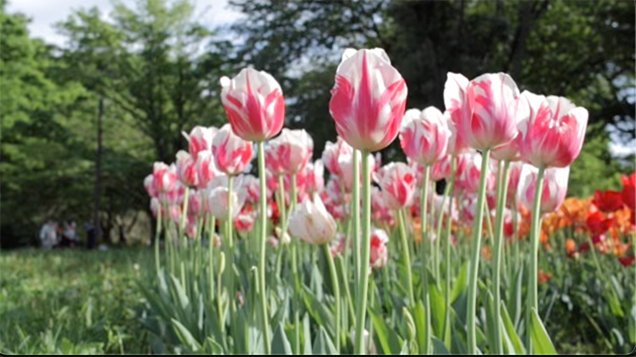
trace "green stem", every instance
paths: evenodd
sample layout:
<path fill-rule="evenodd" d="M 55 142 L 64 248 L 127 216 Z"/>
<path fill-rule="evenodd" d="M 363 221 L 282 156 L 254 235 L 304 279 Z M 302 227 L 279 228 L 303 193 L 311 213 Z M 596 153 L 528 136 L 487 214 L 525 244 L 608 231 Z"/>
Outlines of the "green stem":
<path fill-rule="evenodd" d="M 213 281 L 214 277 L 213 260 L 213 243 L 215 231 L 215 217 L 210 214 L 208 218 L 209 220 L 208 225 L 209 223 L 209 229 L 208 255 L 209 275 L 210 295 L 211 300 L 214 293 L 213 292 Z"/>
<path fill-rule="evenodd" d="M 155 262 L 157 273 L 158 275 L 160 272 L 160 263 L 159 246 L 159 242 L 161 231 L 161 222 L 162 216 L 161 214 L 162 208 L 159 208 L 156 219 L 156 221 L 155 244 Z"/>
<path fill-rule="evenodd" d="M 406 268 L 407 288 L 409 300 L 409 303 L 411 306 L 415 304 L 411 266 L 410 254 L 409 251 L 410 251 L 407 238 L 405 226 L 405 222 L 403 209 L 397 210 L 399 222 L 399 228 L 401 243 L 403 247 L 402 251 L 402 255 L 404 259 L 404 263 Z"/>
<path fill-rule="evenodd" d="M 184 200 L 183 203 L 183 207 L 180 224 L 181 235 L 185 238 L 185 231 L 186 219 L 188 210 L 189 202 L 189 188 L 187 185 L 185 188 Z"/>
<path fill-rule="evenodd" d="M 538 255 L 540 231 L 541 217 L 540 207 L 543 189 L 545 168 L 540 167 L 537 176 L 535 195 L 533 205 L 530 238 L 531 236 L 531 244 L 530 267 L 529 278 L 527 312 L 526 322 L 527 326 L 526 331 L 528 337 L 532 328 L 531 315 L 534 308 L 538 313 L 538 286 L 537 282 L 538 268 Z M 533 347 L 531 338 L 527 338 L 528 341 L 529 353 L 533 353 Z"/>
<path fill-rule="evenodd" d="M 359 158 L 360 154 L 358 150 L 354 149 L 353 152 L 353 180 L 351 217 L 353 220 L 353 234 L 352 234 L 354 245 L 354 256 L 353 254 L 354 262 L 354 281 L 359 282 L 361 277 L 360 272 L 361 265 L 360 260 L 361 245 L 360 244 L 360 233 L 361 229 L 360 222 L 360 215 L 359 208 L 360 210 L 359 184 L 360 180 L 359 165 Z M 356 297 L 359 295 L 358 288 L 357 285 L 354 292 Z"/>
<path fill-rule="evenodd" d="M 226 278 L 228 282 L 228 294 L 230 301 L 230 307 L 232 308 L 232 312 L 236 312 L 236 301 L 235 297 L 236 291 L 234 279 L 234 250 L 233 227 L 233 211 L 232 198 L 234 177 L 229 174 L 227 183 L 228 193 L 228 197 L 227 218 L 225 223 L 226 229 L 226 237 L 225 252 L 227 260 L 226 273 Z"/>
<path fill-rule="evenodd" d="M 323 246 L 329 268 L 331 276 L 333 293 L 334 293 L 335 303 L 335 310 L 336 336 L 335 340 L 336 344 L 336 351 L 340 354 L 341 326 L 341 313 L 340 308 L 341 302 L 339 285 L 338 281 L 338 277 L 333 258 L 330 249 L 329 244 L 324 244 Z"/>
<path fill-rule="evenodd" d="M 420 206 L 422 235 L 421 248 L 422 280 L 423 294 L 425 309 L 425 316 L 426 322 L 424 337 L 424 349 L 423 353 L 427 354 L 430 352 L 431 340 L 431 314 L 429 288 L 428 275 L 428 271 L 427 267 L 430 256 L 428 247 L 434 245 L 427 234 L 428 191 L 430 176 L 430 165 L 425 165 L 423 183 L 421 190 L 421 197 Z M 407 279 L 409 284 L 410 294 L 410 303 L 415 305 L 412 289 L 412 282 L 410 262 L 408 262 L 407 269 Z M 401 210 L 399 213 L 400 227 L 400 232 L 404 246 L 406 243 L 403 225 L 403 214 Z M 408 250 L 405 250 L 407 257 L 408 255 Z"/>
<path fill-rule="evenodd" d="M 258 271 L 259 275 L 260 299 L 263 336 L 264 350 L 264 354 L 271 354 L 269 326 L 269 317 L 267 307 L 265 276 L 266 273 L 265 268 L 266 259 L 267 218 L 266 193 L 266 177 L 264 153 L 264 144 L 261 140 L 258 144 L 258 159 L 259 173 L 260 195 L 259 199 L 260 213 L 260 255 Z"/>
<path fill-rule="evenodd" d="M 493 290 L 494 304 L 494 318 L 493 333 L 495 340 L 494 353 L 499 354 L 503 354 L 503 349 L 501 325 L 501 310 L 500 306 L 501 302 L 501 275 L 502 253 L 503 239 L 504 211 L 507 192 L 510 167 L 510 161 L 499 161 L 497 189 L 497 200 L 496 215 L 494 251 L 494 283 Z"/>
<path fill-rule="evenodd" d="M 292 268 L 295 287 L 294 292 L 295 296 L 293 301 L 294 307 L 294 323 L 295 329 L 294 342 L 296 353 L 300 354 L 300 303 L 302 296 L 301 288 L 302 288 L 297 267 L 298 261 L 297 253 L 298 254 L 297 246 L 298 242 L 297 240 L 292 243 Z M 291 183 L 290 214 L 294 211 L 297 199 L 297 181 L 296 174 L 291 174 Z M 288 222 L 285 222 L 285 228 L 287 229 Z M 284 205 L 284 191 L 283 193 L 282 199 Z"/>
<path fill-rule="evenodd" d="M 358 277 L 359 285 L 356 294 L 356 323 L 355 332 L 356 330 L 354 352 L 356 354 L 361 354 L 364 350 L 364 338 L 363 334 L 366 316 L 369 275 L 370 237 L 371 206 L 370 173 L 369 161 L 367 159 L 368 152 L 365 150 L 362 151 L 363 190 L 362 194 L 363 202 L 363 208 L 361 244 L 361 249 L 356 251 L 360 267 L 360 271 Z M 354 181 L 354 190 L 359 185 L 359 181 Z M 354 159 L 354 171 L 357 165 Z"/>
<path fill-rule="evenodd" d="M 451 169 L 450 178 L 447 183 L 447 192 L 445 198 L 449 199 L 449 204 L 447 218 L 447 222 L 445 234 L 445 250 L 444 254 L 445 266 L 445 300 L 444 333 L 444 342 L 448 350 L 450 350 L 450 339 L 452 327 L 450 321 L 450 313 L 451 303 L 450 299 L 451 287 L 451 235 L 452 221 L 453 197 L 455 181 L 455 177 L 457 162 L 457 158 L 454 154 L 451 158 Z M 442 219 L 440 215 L 440 223 Z"/>
<path fill-rule="evenodd" d="M 467 318 L 468 340 L 467 342 L 468 354 L 477 354 L 476 331 L 476 318 L 477 286 L 480 258 L 480 251 L 482 231 L 484 207 L 484 203 L 486 194 L 486 181 L 488 173 L 488 165 L 490 150 L 488 149 L 483 152 L 479 187 L 475 221 L 474 222 L 471 252 L 471 256 L 469 274 L 469 279 L 467 307 Z"/>

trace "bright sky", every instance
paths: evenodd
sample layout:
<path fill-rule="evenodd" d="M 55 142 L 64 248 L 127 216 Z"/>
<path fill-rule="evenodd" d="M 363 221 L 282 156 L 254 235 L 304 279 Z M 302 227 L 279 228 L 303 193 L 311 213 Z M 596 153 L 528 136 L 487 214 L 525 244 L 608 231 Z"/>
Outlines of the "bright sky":
<path fill-rule="evenodd" d="M 46 41 L 52 43 L 62 46 L 64 45 L 64 37 L 58 34 L 53 26 L 54 24 L 67 18 L 73 10 L 84 8 L 98 7 L 102 13 L 107 14 L 112 10 L 112 5 L 111 0 L 9 0 L 8 8 L 8 12 L 20 12 L 28 16 L 32 20 L 28 27 L 33 36 L 42 38 Z M 192 0 L 195 5 L 195 16 L 199 18 L 201 22 L 209 27 L 228 24 L 240 18 L 242 14 L 229 8 L 228 4 L 228 0 Z M 125 4 L 134 5 L 135 1 L 129 0 L 121 0 Z"/>

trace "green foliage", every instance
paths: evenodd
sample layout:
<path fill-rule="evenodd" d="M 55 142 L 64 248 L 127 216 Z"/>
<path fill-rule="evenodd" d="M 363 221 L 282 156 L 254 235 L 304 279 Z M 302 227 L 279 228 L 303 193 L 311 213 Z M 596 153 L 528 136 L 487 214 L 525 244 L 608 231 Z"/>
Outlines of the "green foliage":
<path fill-rule="evenodd" d="M 141 306 L 142 296 L 135 283 L 144 273 L 148 259 L 152 257 L 149 251 L 129 250 L 113 250 L 105 252 L 83 252 L 75 250 L 53 251 L 18 250 L 0 254 L 0 308 L 0 352 L 10 354 L 99 354 L 126 353 L 143 354 L 149 352 L 147 336 L 139 321 L 137 308 Z"/>

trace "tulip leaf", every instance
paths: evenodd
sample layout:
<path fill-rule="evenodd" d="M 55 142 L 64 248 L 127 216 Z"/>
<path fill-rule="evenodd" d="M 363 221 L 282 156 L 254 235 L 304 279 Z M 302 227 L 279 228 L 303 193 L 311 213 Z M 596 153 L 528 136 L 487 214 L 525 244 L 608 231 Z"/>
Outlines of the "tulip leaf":
<path fill-rule="evenodd" d="M 512 344 L 515 354 L 521 354 L 519 355 L 527 354 L 521 340 L 517 333 L 511 320 L 507 310 L 502 302 L 501 306 L 501 314 L 502 320 L 503 330 L 505 334 Z M 513 353 L 509 349 L 508 353 Z"/>
<path fill-rule="evenodd" d="M 288 339 L 284 331 L 282 322 L 280 323 L 275 330 L 271 345 L 271 350 L 272 354 L 283 355 L 292 355 L 292 349 Z"/>
<path fill-rule="evenodd" d="M 553 355 L 557 353 L 550 338 L 541 321 L 537 311 L 533 308 L 531 312 L 531 322 L 532 328 L 530 332 L 532 344 L 534 348 L 534 353 L 543 355 L 548 354 Z"/>
<path fill-rule="evenodd" d="M 450 300 L 452 304 L 466 288 L 467 284 L 467 280 L 468 262 L 465 262 L 461 267 L 451 291 Z"/>
<path fill-rule="evenodd" d="M 382 317 L 374 311 L 369 310 L 369 315 L 374 328 L 375 334 L 378 340 L 384 354 L 394 354 L 398 353 L 401 349 L 401 344 L 400 339 L 393 329 L 390 329 Z"/>
<path fill-rule="evenodd" d="M 445 304 L 444 297 L 438 288 L 435 284 L 429 284 L 429 291 L 431 314 L 431 323 L 435 336 L 443 336 L 443 327 L 446 307 Z"/>
<path fill-rule="evenodd" d="M 427 327 L 426 324 L 426 313 L 425 308 L 421 300 L 416 303 L 414 309 L 414 313 L 413 315 L 416 327 L 417 343 L 418 341 L 419 351 L 422 354 L 428 354 L 429 348 L 426 342 Z"/>
<path fill-rule="evenodd" d="M 449 355 L 450 353 L 442 341 L 435 337 L 432 337 L 433 353 L 433 354 L 438 355 Z"/>
<path fill-rule="evenodd" d="M 313 351 L 312 349 L 313 354 L 328 355 L 332 355 L 337 354 L 336 348 L 325 330 L 322 326 L 320 326 L 318 334 L 313 344 Z"/>
<path fill-rule="evenodd" d="M 199 351 L 201 348 L 201 346 L 192 335 L 189 330 L 178 321 L 172 317 L 171 321 L 174 329 L 180 341 L 192 351 L 195 352 Z"/>

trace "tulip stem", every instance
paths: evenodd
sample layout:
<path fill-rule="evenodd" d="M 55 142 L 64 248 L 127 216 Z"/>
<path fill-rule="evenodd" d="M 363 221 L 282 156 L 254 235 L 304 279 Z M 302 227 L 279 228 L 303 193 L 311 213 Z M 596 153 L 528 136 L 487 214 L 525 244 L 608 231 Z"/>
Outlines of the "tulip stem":
<path fill-rule="evenodd" d="M 537 284 L 538 266 L 538 256 L 541 216 L 540 208 L 543 189 L 545 168 L 541 167 L 538 172 L 535 188 L 535 195 L 533 205 L 530 238 L 531 236 L 531 248 L 530 265 L 528 295 L 528 305 L 526 321 L 526 332 L 529 337 L 532 329 L 532 321 L 531 316 L 533 309 L 538 312 L 538 288 Z M 528 338 L 529 354 L 533 353 L 532 339 Z"/>
<path fill-rule="evenodd" d="M 332 287 L 335 300 L 335 310 L 336 336 L 335 341 L 336 345 L 336 349 L 337 353 L 340 353 L 341 327 L 341 310 L 340 312 L 341 305 L 340 290 L 339 288 L 338 277 L 334 262 L 333 257 L 330 250 L 329 243 L 323 245 L 324 250 L 331 275 Z"/>
<path fill-rule="evenodd" d="M 211 300 L 214 293 L 213 288 L 214 271 L 213 266 L 213 249 L 215 230 L 215 218 L 211 213 L 208 218 L 209 220 L 208 225 L 209 223 L 209 229 L 208 255 L 209 273 L 210 295 Z"/>
<path fill-rule="evenodd" d="M 473 230 L 469 276 L 468 296 L 467 305 L 467 320 L 468 338 L 467 345 L 468 349 L 467 354 L 477 354 L 476 331 L 476 313 L 477 291 L 477 283 L 479 276 L 480 251 L 483 221 L 484 211 L 484 204 L 486 193 L 486 181 L 488 173 L 488 165 L 490 149 L 483 151 L 478 197 Z"/>
<path fill-rule="evenodd" d="M 403 209 L 399 209 L 397 213 L 398 213 L 399 225 L 399 230 L 401 241 L 403 247 L 403 251 L 404 263 L 406 268 L 407 282 L 407 288 L 410 306 L 415 304 L 413 288 L 413 284 L 411 266 L 410 253 L 405 226 L 406 226 Z"/>
<path fill-rule="evenodd" d="M 421 261 L 423 273 L 422 278 L 423 294 L 425 309 L 425 320 L 424 342 L 425 350 L 421 352 L 427 355 L 430 351 L 431 329 L 431 315 L 427 266 L 429 257 L 427 256 L 429 243 L 432 247 L 432 243 L 427 234 L 427 219 L 428 197 L 428 183 L 430 179 L 430 165 L 426 165 L 424 171 L 424 176 L 421 191 L 420 211 L 421 215 L 421 255 L 422 259 Z M 412 289 L 412 282 L 410 262 L 407 267 L 407 277 L 409 285 L 410 295 L 410 303 L 415 305 Z M 400 231 L 402 238 L 403 245 L 407 244 L 403 227 L 403 213 L 401 209 L 399 213 L 400 227 Z M 408 250 L 405 250 L 407 254 L 408 256 Z"/>
<path fill-rule="evenodd" d="M 266 177 L 264 153 L 264 144 L 261 140 L 258 144 L 258 155 L 259 177 L 260 195 L 259 199 L 260 213 L 260 255 L 258 272 L 259 274 L 259 291 L 261 308 L 262 328 L 264 351 L 265 354 L 271 354 L 269 327 L 269 320 L 267 308 L 265 277 L 266 272 L 265 269 L 266 257 L 267 217 L 266 194 Z"/>
<path fill-rule="evenodd" d="M 356 294 L 356 320 L 354 354 L 362 354 L 364 350 L 364 337 L 363 333 L 364 329 L 366 314 L 369 276 L 370 240 L 371 201 L 370 192 L 370 173 L 369 160 L 367 160 L 368 152 L 363 149 L 362 157 L 363 188 L 362 193 L 363 209 L 361 243 L 361 249 L 357 250 L 355 254 L 359 257 L 358 261 L 360 270 L 358 277 L 359 285 Z M 354 191 L 359 182 L 354 176 Z M 354 158 L 354 171 L 356 170 L 357 162 Z"/>
<path fill-rule="evenodd" d="M 497 201 L 496 214 L 494 251 L 494 284 L 493 288 L 494 306 L 494 320 L 493 331 L 495 346 L 493 345 L 494 353 L 499 354 L 504 354 L 503 350 L 501 324 L 501 310 L 500 306 L 501 302 L 501 273 L 502 255 L 503 237 L 504 211 L 507 193 L 510 168 L 510 161 L 499 161 L 497 188 Z"/>
<path fill-rule="evenodd" d="M 180 224 L 180 231 L 181 235 L 185 238 L 185 231 L 186 219 L 188 210 L 189 200 L 189 188 L 190 187 L 186 186 L 184 196 L 183 207 Z"/>
<path fill-rule="evenodd" d="M 359 282 L 361 277 L 360 272 L 361 265 L 360 260 L 361 245 L 360 244 L 360 214 L 359 210 L 360 208 L 359 185 L 360 181 L 359 164 L 359 151 L 355 149 L 353 151 L 353 178 L 352 203 L 351 216 L 353 220 L 353 234 L 352 234 L 354 245 L 354 281 Z M 357 285 L 354 291 L 356 298 L 359 294 Z"/>
<path fill-rule="evenodd" d="M 162 214 L 161 216 L 162 207 L 157 210 L 156 224 L 155 241 L 154 243 L 155 247 L 154 246 L 155 252 L 155 262 L 157 273 L 158 275 L 160 272 L 160 264 L 159 245 L 159 241 L 161 233 L 161 224 Z"/>
<path fill-rule="evenodd" d="M 450 177 L 447 183 L 445 198 L 449 199 L 449 203 L 445 235 L 445 250 L 444 254 L 445 266 L 445 307 L 444 326 L 443 330 L 445 347 L 450 350 L 451 334 L 450 311 L 451 303 L 450 299 L 451 287 L 451 263 L 450 259 L 451 253 L 451 235 L 452 221 L 453 197 L 455 182 L 455 177 L 457 161 L 457 158 L 454 154 L 451 158 L 451 168 Z M 440 223 L 442 219 L 440 215 Z"/>
<path fill-rule="evenodd" d="M 300 306 L 299 302 L 301 298 L 301 290 L 302 286 L 298 272 L 298 260 L 297 256 L 298 254 L 297 241 L 291 242 L 292 246 L 292 260 L 295 289 L 294 303 L 294 324 L 295 328 L 294 345 L 296 353 L 300 354 L 300 323 L 299 314 Z M 291 181 L 290 214 L 294 211 L 296 205 L 297 195 L 297 184 L 296 173 L 291 174 Z M 284 205 L 285 198 L 283 190 L 282 200 Z M 288 221 L 285 224 L 285 230 L 287 230 Z M 284 231 L 281 236 L 284 236 Z"/>

